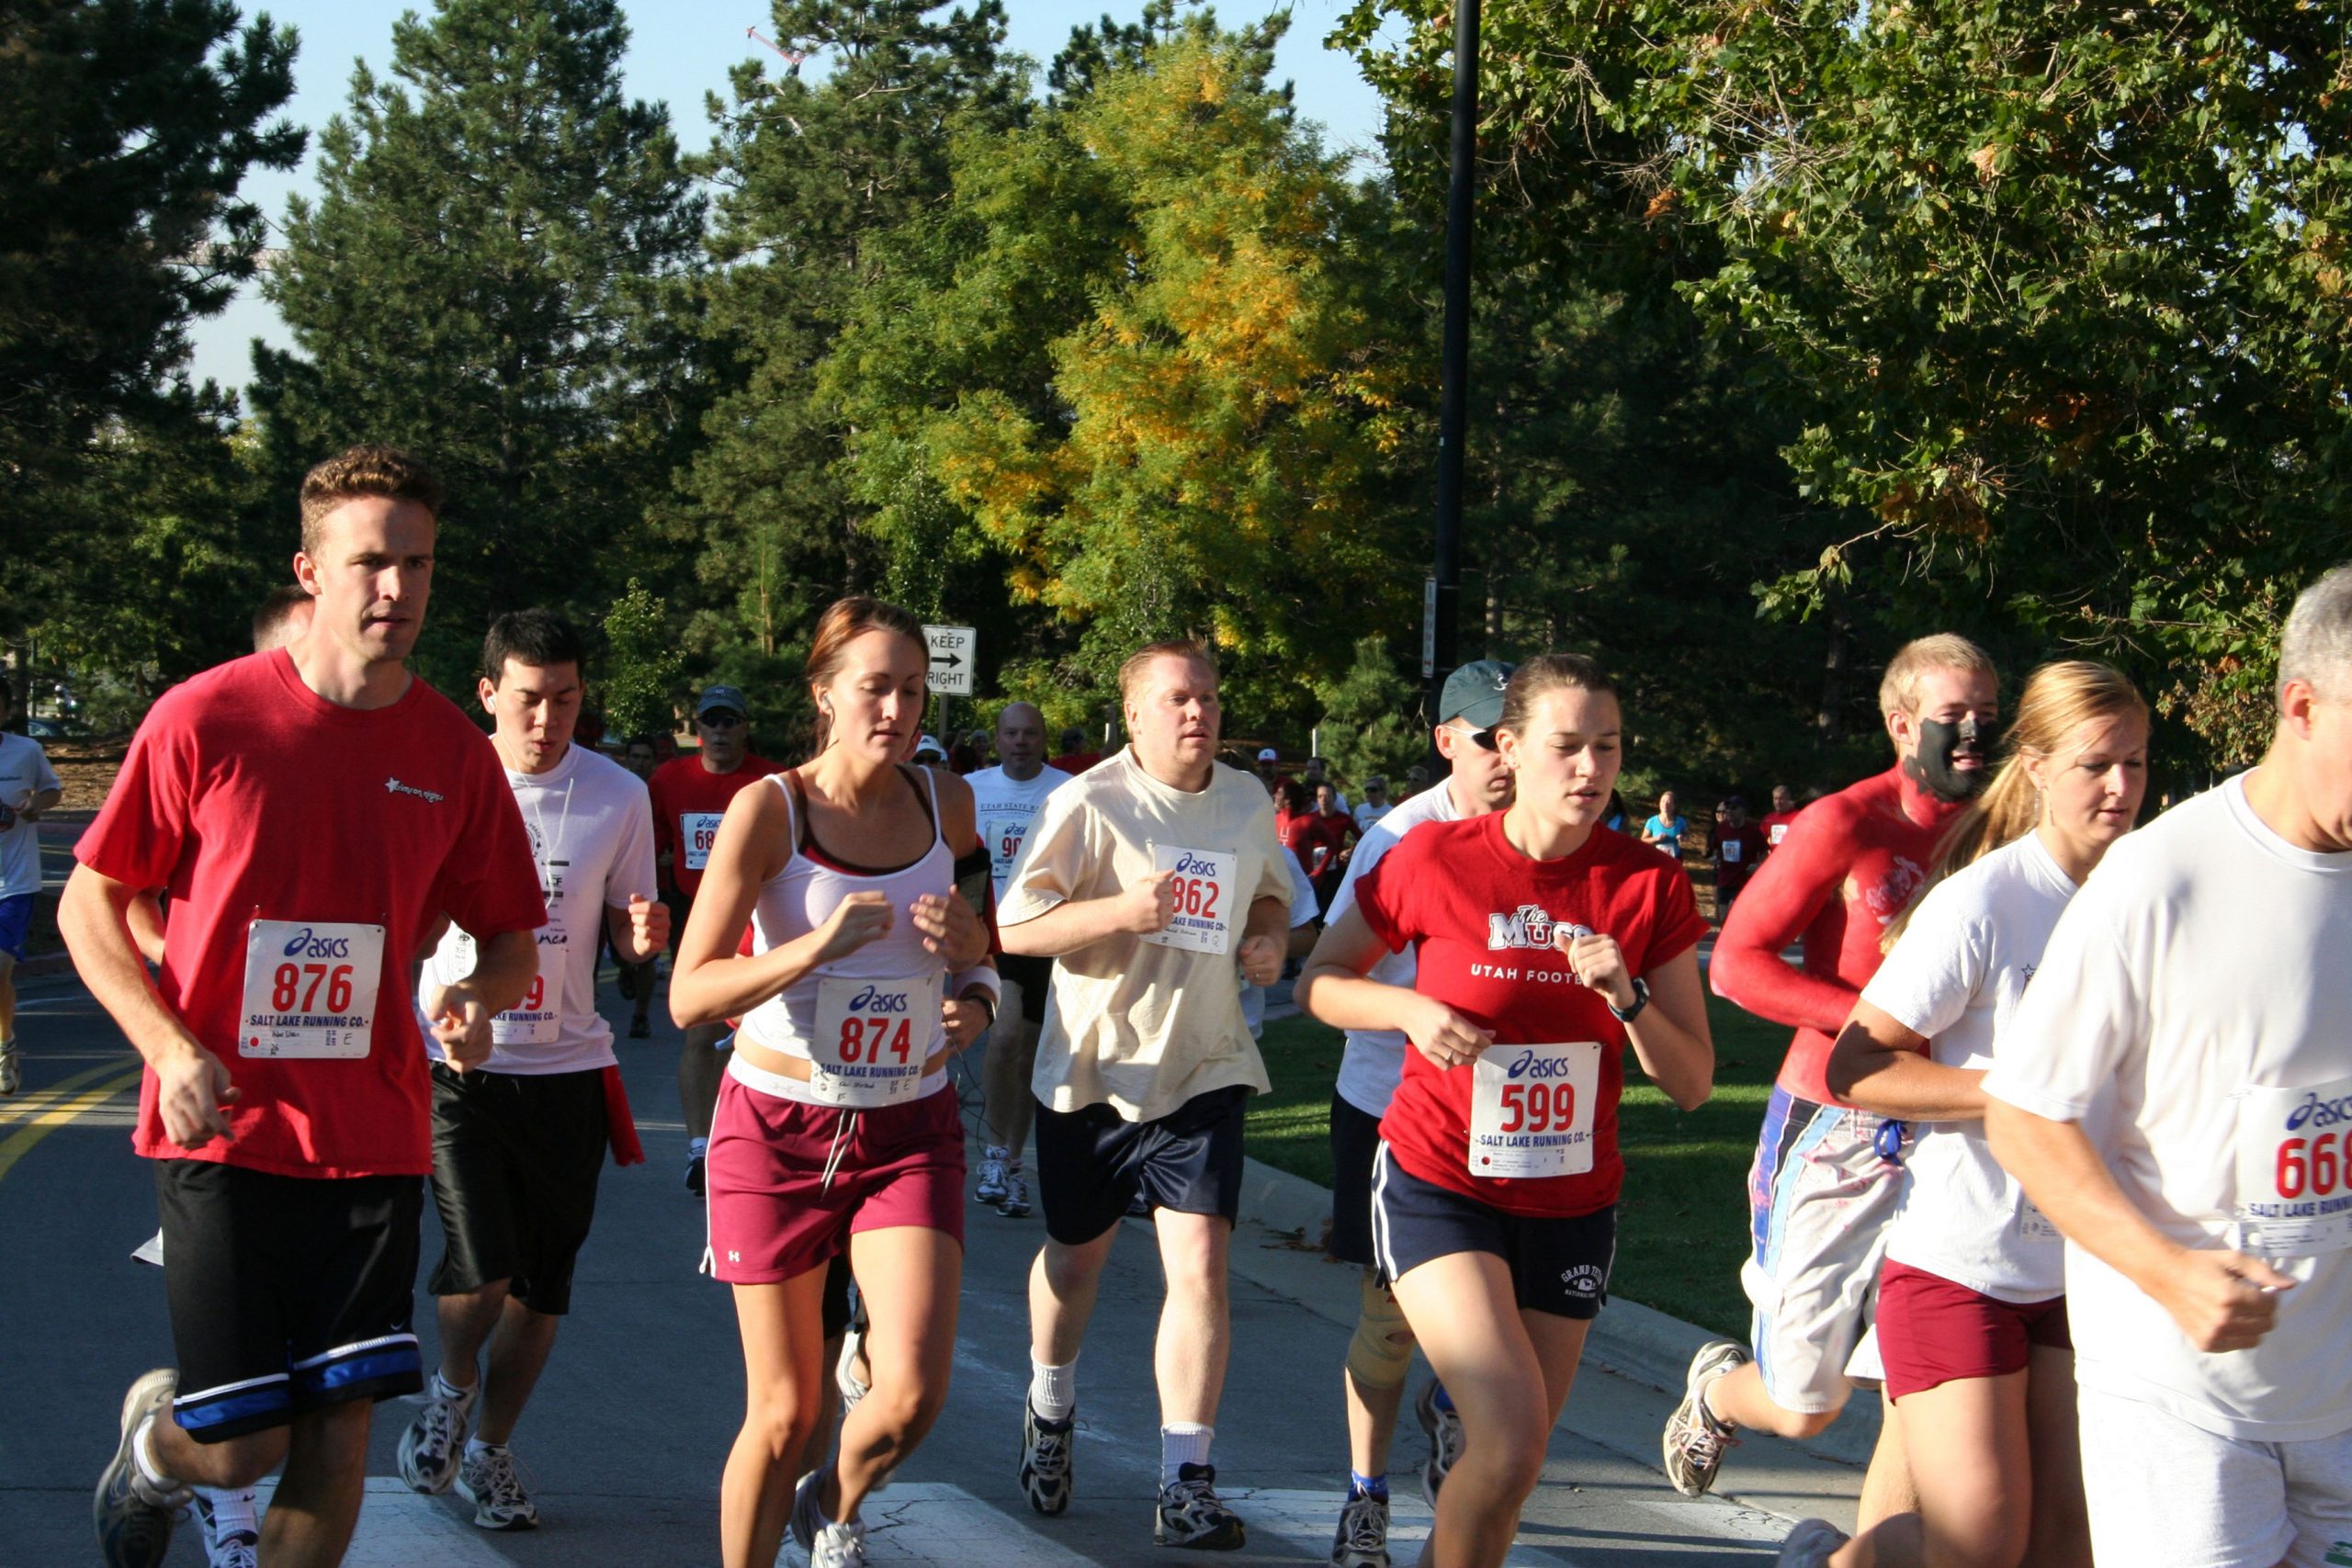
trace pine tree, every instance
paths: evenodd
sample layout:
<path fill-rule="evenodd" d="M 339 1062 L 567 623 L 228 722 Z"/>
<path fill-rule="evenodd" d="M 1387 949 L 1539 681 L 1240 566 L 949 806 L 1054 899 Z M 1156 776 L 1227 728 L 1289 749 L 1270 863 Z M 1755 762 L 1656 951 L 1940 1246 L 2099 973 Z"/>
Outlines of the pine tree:
<path fill-rule="evenodd" d="M 280 479 L 354 439 L 387 440 L 414 448 L 439 468 L 452 498 L 438 539 L 435 607 L 420 661 L 437 681 L 463 677 L 491 614 L 532 603 L 562 606 L 591 619 L 644 562 L 644 520 L 699 415 L 696 364 L 680 312 L 699 258 L 704 206 L 681 166 L 664 106 L 623 99 L 618 77 L 628 34 L 615 0 L 439 0 L 432 15 L 397 23 L 390 79 L 356 70 L 348 112 L 323 131 L 319 199 L 291 204 L 285 260 L 267 285 L 298 345 L 294 354 L 257 351 L 255 396 Z"/>

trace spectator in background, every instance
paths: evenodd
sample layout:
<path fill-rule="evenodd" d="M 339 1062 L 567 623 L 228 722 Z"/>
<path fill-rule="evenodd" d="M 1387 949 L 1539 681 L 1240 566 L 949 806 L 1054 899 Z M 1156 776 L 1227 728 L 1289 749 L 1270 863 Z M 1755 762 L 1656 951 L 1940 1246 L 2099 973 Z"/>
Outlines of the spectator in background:
<path fill-rule="evenodd" d="M 653 736 L 640 734 L 630 738 L 625 746 L 621 760 L 624 766 L 642 780 L 649 780 L 658 764 L 658 754 Z"/>
<path fill-rule="evenodd" d="M 1299 861 L 1304 869 L 1310 863 L 1303 842 L 1314 811 L 1314 803 L 1306 787 L 1295 778 L 1276 778 L 1269 786 L 1274 805 L 1277 838 Z"/>
<path fill-rule="evenodd" d="M 1396 798 L 1400 805 L 1430 787 L 1430 774 L 1426 765 L 1415 764 L 1407 770 L 1404 787 Z"/>
<path fill-rule="evenodd" d="M 932 766 L 941 765 L 947 761 L 946 752 L 938 739 L 931 735 L 926 734 L 920 736 L 911 760 L 918 765 Z"/>
<path fill-rule="evenodd" d="M 652 739 L 656 756 L 656 768 L 676 758 L 680 753 L 675 735 L 673 731 L 666 730 L 654 733 Z"/>
<path fill-rule="evenodd" d="M 1352 815 L 1359 833 L 1366 832 L 1395 807 L 1387 796 L 1387 784 L 1385 776 L 1376 773 L 1367 776 L 1364 782 L 1365 800 L 1356 807 Z"/>
<path fill-rule="evenodd" d="M 1101 751 L 1085 750 L 1086 739 L 1083 731 L 1075 727 L 1065 728 L 1059 737 L 1060 753 L 1048 761 L 1047 766 L 1075 777 L 1099 764 L 1103 760 Z"/>
<path fill-rule="evenodd" d="M 1760 826 L 1766 840 L 1766 853 L 1778 848 L 1798 815 L 1798 807 L 1792 792 L 1787 784 L 1776 784 L 1772 789 L 1770 800 L 1771 811 L 1762 818 Z"/>
<path fill-rule="evenodd" d="M 1681 840 L 1688 829 L 1688 821 L 1679 812 L 1676 795 L 1671 789 L 1661 792 L 1657 814 L 1648 818 L 1643 829 L 1641 837 L 1644 843 L 1652 845 L 1679 861 L 1681 855 Z"/>
<path fill-rule="evenodd" d="M 1713 864 L 1715 878 L 1715 919 L 1718 925 L 1726 918 L 1741 888 L 1770 848 L 1761 827 L 1748 820 L 1744 799 L 1736 795 L 1724 799 L 1708 833 L 1708 855 Z"/>
<path fill-rule="evenodd" d="M 1256 774 L 1271 794 L 1278 795 L 1280 777 L 1278 771 L 1279 756 L 1274 747 L 1265 747 L 1259 750 L 1256 757 Z"/>
<path fill-rule="evenodd" d="M 1310 792 L 1328 781 L 1325 760 L 1319 756 L 1313 756 L 1304 764 L 1303 782 Z M 1334 785 L 1334 793 L 1339 809 L 1343 812 L 1351 811 L 1351 807 L 1344 794 Z"/>
<path fill-rule="evenodd" d="M 1318 909 L 1327 908 L 1338 889 L 1351 840 L 1361 835 L 1352 815 L 1340 805 L 1337 788 L 1327 780 L 1317 784 L 1315 808 L 1306 838 L 1313 847 L 1313 856 L 1304 862 L 1317 894 Z"/>
<path fill-rule="evenodd" d="M 1609 830 L 1623 834 L 1632 833 L 1630 810 L 1620 792 L 1612 789 L 1603 819 L 1603 826 Z"/>
<path fill-rule="evenodd" d="M 946 765 L 958 776 L 967 775 L 978 771 L 984 765 L 986 757 L 986 741 L 976 745 L 969 735 L 957 737 L 951 745 L 946 754 Z"/>

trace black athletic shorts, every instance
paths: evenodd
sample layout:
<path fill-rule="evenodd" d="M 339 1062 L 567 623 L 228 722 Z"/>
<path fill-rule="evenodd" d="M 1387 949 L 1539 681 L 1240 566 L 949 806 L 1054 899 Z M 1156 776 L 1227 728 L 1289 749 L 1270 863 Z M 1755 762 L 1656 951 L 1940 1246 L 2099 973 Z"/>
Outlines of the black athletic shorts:
<path fill-rule="evenodd" d="M 1101 1236 L 1122 1218 L 1139 1190 L 1155 1207 L 1237 1220 L 1243 1171 L 1243 1134 L 1248 1086 L 1236 1085 L 1200 1095 L 1161 1118 L 1138 1123 L 1125 1121 L 1107 1103 L 1062 1113 L 1039 1101 L 1035 1122 L 1038 1189 L 1049 1236 L 1066 1245 L 1081 1245 Z"/>
<path fill-rule="evenodd" d="M 843 1335 L 852 1323 L 854 1314 L 851 1295 L 853 1274 L 845 1254 L 836 1254 L 830 1262 L 821 1297 L 821 1333 L 824 1339 L 831 1340 Z"/>
<path fill-rule="evenodd" d="M 608 1135 L 602 1069 L 523 1076 L 479 1069 L 461 1074 L 437 1061 L 432 1065 L 434 1168 L 432 1186 L 445 1236 L 445 1251 L 427 1285 L 435 1296 L 465 1293 L 504 1279 L 513 1296 L 534 1312 L 558 1316 L 567 1312 L 575 1259 L 590 1231 Z"/>
<path fill-rule="evenodd" d="M 1569 1218 L 1515 1215 L 1414 1176 L 1396 1162 L 1392 1149 L 1383 1143 L 1374 1160 L 1372 1224 L 1381 1282 L 1391 1285 L 1421 1264 L 1460 1252 L 1477 1251 L 1499 1256 L 1510 1267 L 1518 1307 L 1573 1319 L 1592 1320 L 1604 1303 L 1615 1250 L 1616 1206 Z"/>
<path fill-rule="evenodd" d="M 1043 1022 L 1053 971 L 1053 961 L 1049 958 L 999 953 L 994 959 L 1001 980 L 1019 986 L 1022 1016 L 1029 1023 L 1039 1026 Z"/>
<path fill-rule="evenodd" d="M 196 1441 L 212 1442 L 288 1424 L 296 1413 L 355 1400 L 379 1401 L 422 1389 L 422 1361 L 412 1322 L 424 1182 L 415 1176 L 303 1179 L 206 1161 L 160 1158 L 153 1163 L 178 1378 L 174 1416 Z"/>
<path fill-rule="evenodd" d="M 1335 1090 L 1329 1116 L 1329 1142 L 1333 1161 L 1333 1214 L 1326 1252 L 1335 1259 L 1370 1269 L 1376 1264 L 1372 1237 L 1371 1203 L 1374 1165 L 1380 1140 L 1380 1118 L 1365 1112 Z"/>

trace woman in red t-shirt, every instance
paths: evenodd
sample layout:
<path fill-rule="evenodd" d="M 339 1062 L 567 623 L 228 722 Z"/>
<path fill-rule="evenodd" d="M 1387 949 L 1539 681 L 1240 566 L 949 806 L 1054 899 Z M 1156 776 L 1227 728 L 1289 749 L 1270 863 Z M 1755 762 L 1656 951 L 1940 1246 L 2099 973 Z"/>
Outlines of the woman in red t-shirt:
<path fill-rule="evenodd" d="M 1440 1492 L 1430 1561 L 1442 1568 L 1490 1568 L 1503 1562 L 1572 1382 L 1587 1333 L 1605 1297 L 1623 1168 L 1615 1132 L 1626 1044 L 1644 1072 L 1685 1111 L 1709 1098 L 1714 1060 L 1694 950 L 1704 927 L 1679 867 L 1601 826 L 1622 761 L 1622 716 L 1612 683 L 1589 659 L 1555 653 L 1522 663 L 1508 687 L 1495 739 L 1517 784 L 1514 804 L 1501 814 L 1416 828 L 1356 885 L 1356 903 L 1320 939 L 1297 988 L 1303 1009 L 1343 1029 L 1403 1031 L 1415 1044 L 1381 1130 L 1372 1221 L 1378 1263 L 1461 1419 L 1464 1447 Z M 1383 955 L 1413 947 L 1418 975 L 1410 990 L 1363 977 Z"/>

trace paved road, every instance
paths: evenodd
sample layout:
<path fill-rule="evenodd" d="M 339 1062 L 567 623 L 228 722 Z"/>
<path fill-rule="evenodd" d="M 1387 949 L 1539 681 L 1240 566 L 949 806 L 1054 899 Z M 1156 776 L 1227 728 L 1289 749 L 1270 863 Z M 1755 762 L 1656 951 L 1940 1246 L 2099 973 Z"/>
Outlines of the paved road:
<path fill-rule="evenodd" d="M 663 1025 L 653 1042 L 623 1043 L 625 1070 L 652 1163 L 606 1175 L 596 1232 L 582 1258 L 572 1318 L 515 1443 L 548 1523 L 536 1534 L 494 1537 L 472 1529 L 458 1501 L 413 1497 L 394 1480 L 393 1444 L 407 1406 L 380 1411 L 370 1471 L 376 1481 L 352 1562 L 368 1564 L 588 1568 L 714 1563 L 717 1477 L 741 1407 L 740 1363 L 728 1292 L 696 1275 L 702 1213 L 679 1183 L 684 1137 L 674 1113 L 675 1033 Z M 0 1106 L 0 1568 L 91 1562 L 87 1491 L 110 1448 L 119 1393 L 139 1371 L 171 1359 L 159 1275 L 128 1256 L 154 1228 L 152 1184 L 126 1141 L 136 1081 L 134 1058 L 76 985 L 68 977 L 28 986 L 20 1032 L 27 1053 L 27 1093 Z M 1159 1279 L 1148 1236 L 1131 1221 L 1114 1254 L 1082 1367 L 1078 1502 L 1057 1521 L 1032 1516 L 1013 1483 L 1027 1346 L 1023 1280 L 1043 1226 L 973 1207 L 955 1387 L 938 1430 L 870 1512 L 876 1561 L 979 1567 L 1132 1563 L 1155 1557 L 1147 1535 L 1159 1452 L 1148 1361 Z M 1351 1273 L 1248 1224 L 1237 1238 L 1236 1345 L 1216 1452 L 1227 1490 L 1252 1528 L 1250 1548 L 1230 1562 L 1306 1564 L 1324 1562 L 1344 1463 L 1338 1373 L 1355 1305 Z M 1679 1501 L 1657 1474 L 1654 1444 L 1665 1396 L 1589 1368 L 1558 1434 L 1513 1562 L 1623 1568 L 1758 1562 L 1786 1522 L 1727 1503 Z M 1396 1464 L 1400 1483 L 1423 1454 L 1410 1422 Z M 201 1561 L 190 1529 L 170 1558 L 180 1568 Z M 1426 1521 L 1417 1502 L 1400 1506 L 1400 1539 Z M 440 1242 L 428 1218 L 427 1266 Z"/>

